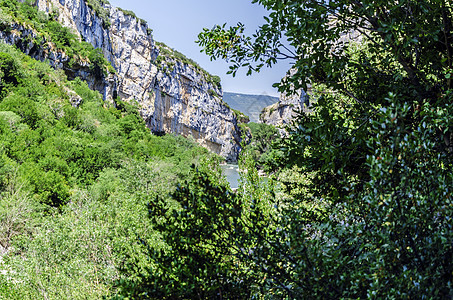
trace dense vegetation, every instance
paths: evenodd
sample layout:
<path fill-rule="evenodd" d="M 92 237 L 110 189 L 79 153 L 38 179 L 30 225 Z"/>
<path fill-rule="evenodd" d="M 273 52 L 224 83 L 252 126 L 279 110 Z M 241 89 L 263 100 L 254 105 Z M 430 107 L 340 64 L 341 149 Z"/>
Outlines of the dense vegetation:
<path fill-rule="evenodd" d="M 257 167 L 266 172 L 269 173 L 279 170 L 281 165 L 279 163 L 284 156 L 284 152 L 280 149 L 282 140 L 279 130 L 275 126 L 262 123 L 255 123 L 250 123 L 240 125 L 243 138 L 243 147 L 246 154 L 255 162 Z"/>
<path fill-rule="evenodd" d="M 105 75 L 116 72 L 111 65 L 105 58 L 99 49 L 95 49 L 91 44 L 80 40 L 80 38 L 68 28 L 64 27 L 57 22 L 58 14 L 56 10 L 49 14 L 39 11 L 25 0 L 24 4 L 17 1 L 0 0 L 0 27 L 2 31 L 11 32 L 18 24 L 34 32 L 30 35 L 26 34 L 21 38 L 24 44 L 31 43 L 39 48 L 46 48 L 50 46 L 50 50 L 55 51 L 63 51 L 70 59 L 68 62 L 68 68 L 87 61 L 90 65 L 90 70 L 96 74 L 101 73 Z"/>
<path fill-rule="evenodd" d="M 446 1 L 330 1 L 301 1 L 256 0 L 271 12 L 265 23 L 252 38 L 243 36 L 243 24 L 230 28 L 220 26 L 200 33 L 200 43 L 210 57 L 231 59 L 232 73 L 244 66 L 251 73 L 282 58 L 293 59 L 297 72 L 280 83 L 280 90 L 292 91 L 311 83 L 314 90 L 312 111 L 300 114 L 290 128 L 286 139 L 278 139 L 274 128 L 258 124 L 248 125 L 253 140 L 241 157 L 242 181 L 237 193 L 231 192 L 222 178 L 215 159 L 189 141 L 175 136 L 156 137 L 149 133 L 134 106 L 118 101 L 115 106 L 106 103 L 80 80 L 68 81 L 63 74 L 33 60 L 11 47 L 0 45 L 0 252 L 0 297 L 18 299 L 116 298 L 157 299 L 285 299 L 428 298 L 443 299 L 453 297 L 453 171 L 452 120 L 453 80 L 453 7 Z M 257 173 L 257 164 L 277 172 L 268 182 L 262 182 Z M 281 42 L 283 33 L 294 50 Z M 263 160 L 263 154 L 274 152 L 274 157 Z M 271 139 L 279 146 L 270 149 Z"/>
<path fill-rule="evenodd" d="M 442 0 L 415 1 L 295 1 L 255 0 L 271 12 L 265 23 L 252 37 L 243 36 L 243 24 L 229 28 L 219 26 L 200 34 L 200 43 L 210 57 L 227 59 L 232 63 L 231 73 L 244 66 L 252 73 L 281 59 L 293 59 L 296 72 L 279 84 L 281 90 L 292 91 L 310 84 L 322 92 L 315 95 L 313 112 L 300 114 L 281 146 L 287 155 L 279 163 L 284 169 L 294 171 L 279 178 L 285 181 L 279 185 L 288 193 L 263 194 L 253 177 L 254 165 L 249 170 L 239 197 L 208 192 L 215 189 L 196 177 L 186 189 L 175 194 L 174 198 L 184 204 L 193 195 L 199 195 L 203 204 L 185 206 L 181 216 L 202 215 L 199 228 L 214 228 L 200 232 L 200 240 L 192 240 L 192 231 L 176 231 L 172 236 L 162 227 L 163 236 L 171 243 L 178 238 L 187 241 L 187 245 L 170 258 L 158 260 L 163 267 L 186 260 L 200 259 L 206 265 L 217 264 L 219 269 L 205 268 L 206 272 L 200 275 L 194 271 L 201 265 L 192 266 L 193 277 L 187 276 L 198 283 L 184 289 L 188 298 L 194 292 L 203 297 L 230 298 L 268 297 L 273 298 L 447 298 L 453 297 L 453 235 L 452 210 L 453 164 L 452 131 L 453 9 L 450 3 Z M 182 290 L 166 286 L 168 294 L 178 296 Z M 283 33 L 292 48 L 281 42 Z M 212 201 L 219 203 L 219 207 L 206 207 Z M 223 260 L 209 255 L 224 253 Z M 175 278 L 185 278 L 181 273 L 175 272 Z M 244 281 L 248 282 L 246 289 L 241 285 Z M 159 213 L 150 211 L 152 217 Z M 198 252 L 185 251 L 196 248 Z M 226 265 L 229 272 L 222 271 Z"/>
<path fill-rule="evenodd" d="M 188 176 L 191 164 L 198 162 L 201 156 L 206 156 L 206 150 L 181 137 L 169 135 L 162 137 L 153 136 L 146 127 L 136 108 L 120 101 L 115 106 L 104 103 L 100 94 L 89 89 L 85 83 L 77 79 L 69 82 L 61 71 L 55 71 L 46 64 L 35 61 L 12 47 L 0 44 L 0 222 L 0 249 L 3 261 L 0 265 L 0 297 L 10 299 L 50 298 L 55 299 L 82 298 L 98 298 L 112 290 L 114 282 L 123 277 L 119 272 L 125 265 L 135 265 L 134 270 L 139 270 L 148 264 L 138 243 L 140 239 L 154 245 L 160 245 L 147 220 L 146 198 L 157 195 L 166 196 L 181 179 Z M 77 96 L 82 101 L 78 108 L 69 102 Z"/>

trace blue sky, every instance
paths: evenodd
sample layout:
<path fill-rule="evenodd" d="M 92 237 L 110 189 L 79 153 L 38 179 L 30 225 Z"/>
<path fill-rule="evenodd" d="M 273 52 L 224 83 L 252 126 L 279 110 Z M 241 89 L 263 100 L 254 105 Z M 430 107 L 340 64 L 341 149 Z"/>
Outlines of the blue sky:
<path fill-rule="evenodd" d="M 277 90 L 272 88 L 272 84 L 279 81 L 290 67 L 287 62 L 282 61 L 271 69 L 264 69 L 258 74 L 246 77 L 244 70 L 238 73 L 234 78 L 230 75 L 226 75 L 228 64 L 222 60 L 211 61 L 204 53 L 200 53 L 200 48 L 195 42 L 199 33 L 204 28 L 211 28 L 216 24 L 226 24 L 234 25 L 238 22 L 244 23 L 249 30 L 248 34 L 253 33 L 264 21 L 263 16 L 267 14 L 266 10 L 258 4 L 252 4 L 250 0 L 127 0 L 109 0 L 111 5 L 134 11 L 137 16 L 147 21 L 149 26 L 153 31 L 154 38 L 181 52 L 197 62 L 210 73 L 221 77 L 224 91 L 241 93 L 278 96 Z"/>

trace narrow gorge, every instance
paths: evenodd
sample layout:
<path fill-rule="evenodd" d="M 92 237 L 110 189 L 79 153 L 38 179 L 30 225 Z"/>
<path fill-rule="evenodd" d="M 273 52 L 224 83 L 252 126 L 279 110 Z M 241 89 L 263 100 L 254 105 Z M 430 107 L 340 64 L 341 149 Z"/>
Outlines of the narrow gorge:
<path fill-rule="evenodd" d="M 44 41 L 38 44 L 34 41 L 36 37 L 34 30 L 19 24 L 12 24 L 10 30 L 0 32 L 0 38 L 9 44 L 15 45 L 24 52 L 32 57 L 42 61 L 46 60 L 55 68 L 64 70 L 70 79 L 79 77 L 86 81 L 92 89 L 98 90 L 103 96 L 105 101 L 114 101 L 118 99 L 137 105 L 141 115 L 152 132 L 158 134 L 174 133 L 193 138 L 197 143 L 222 156 L 228 161 L 236 161 L 240 150 L 240 136 L 236 115 L 222 100 L 223 93 L 219 78 L 211 75 L 202 69 L 193 61 L 162 43 L 155 42 L 145 21 L 138 18 L 132 13 L 112 6 L 106 2 L 101 4 L 83 0 L 36 0 L 35 4 L 41 12 L 55 15 L 59 22 L 76 34 L 83 40 L 98 48 L 113 67 L 116 72 L 93 74 L 89 69 L 89 63 L 70 64 L 70 58 L 62 51 L 58 51 Z"/>

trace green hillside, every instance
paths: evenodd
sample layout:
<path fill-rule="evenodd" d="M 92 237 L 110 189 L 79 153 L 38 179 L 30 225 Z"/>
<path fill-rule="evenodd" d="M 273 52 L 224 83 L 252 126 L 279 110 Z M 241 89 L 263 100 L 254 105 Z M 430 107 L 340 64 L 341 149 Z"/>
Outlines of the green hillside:
<path fill-rule="evenodd" d="M 154 136 L 146 126 L 136 107 L 116 99 L 114 103 L 106 103 L 98 92 L 90 90 L 87 84 L 78 78 L 69 81 L 63 70 L 54 70 L 45 62 L 36 61 L 12 46 L 0 42 L 0 299 L 98 299 L 116 293 L 118 283 L 126 279 L 133 282 L 151 267 L 143 244 L 156 249 L 166 248 L 148 217 L 147 203 L 158 194 L 169 207 L 179 207 L 169 195 L 189 177 L 194 165 L 201 170 L 208 164 L 213 177 L 220 181 L 220 171 L 216 167 L 218 158 L 191 140 L 176 135 Z M 114 71 L 102 54 L 55 21 L 55 15 L 46 15 L 24 2 L 0 0 L 0 30 L 10 34 L 16 24 L 32 29 L 36 37 L 27 41 L 37 47 L 50 45 L 50 51 L 62 51 L 72 58 L 70 63 L 75 69 L 80 61 L 90 62 L 91 75 L 102 77 Z"/>
<path fill-rule="evenodd" d="M 80 80 L 68 81 L 63 72 L 54 70 L 46 64 L 34 60 L 10 46 L 0 43 L 0 254 L 3 261 L 0 265 L 0 299 L 42 299 L 99 298 L 111 290 L 115 281 L 121 278 L 119 271 L 124 264 L 135 263 L 139 269 L 146 265 L 146 259 L 140 259 L 143 250 L 136 243 L 139 238 L 155 244 L 155 236 L 150 229 L 146 206 L 149 198 L 158 195 L 167 195 L 189 174 L 190 165 L 209 155 L 205 149 L 186 139 L 171 135 L 160 137 L 151 135 L 134 106 L 118 101 L 116 105 L 104 103 L 100 94 L 91 90 Z M 77 108 L 71 104 L 75 99 L 81 102 Z"/>

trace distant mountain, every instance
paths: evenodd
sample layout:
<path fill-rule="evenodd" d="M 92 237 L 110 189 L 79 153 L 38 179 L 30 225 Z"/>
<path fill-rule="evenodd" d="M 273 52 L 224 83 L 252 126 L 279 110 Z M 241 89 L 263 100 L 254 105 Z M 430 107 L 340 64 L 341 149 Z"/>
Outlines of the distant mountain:
<path fill-rule="evenodd" d="M 250 117 L 250 122 L 259 122 L 259 116 L 262 110 L 266 107 L 278 102 L 279 98 L 266 95 L 251 95 L 235 93 L 227 92 L 223 92 L 223 100 L 232 108 L 240 111 L 246 115 Z"/>

